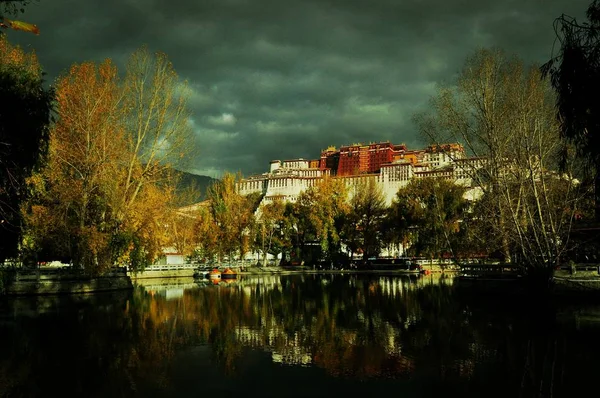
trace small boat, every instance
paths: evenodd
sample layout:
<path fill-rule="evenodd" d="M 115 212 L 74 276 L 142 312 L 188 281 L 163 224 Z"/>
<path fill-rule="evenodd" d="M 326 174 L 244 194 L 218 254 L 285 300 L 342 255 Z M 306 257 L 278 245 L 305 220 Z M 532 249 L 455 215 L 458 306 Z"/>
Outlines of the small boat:
<path fill-rule="evenodd" d="M 222 279 L 234 279 L 237 277 L 237 273 L 230 268 L 226 268 L 223 272 L 222 275 Z"/>
<path fill-rule="evenodd" d="M 195 269 L 193 276 L 196 279 L 208 279 L 209 277 L 209 273 L 211 269 L 211 267 L 206 266 L 202 265 Z"/>
<path fill-rule="evenodd" d="M 222 273 L 216 268 L 209 272 L 209 279 L 214 281 L 215 280 L 220 280 L 222 275 Z"/>
<path fill-rule="evenodd" d="M 204 271 L 196 270 L 193 274 L 193 278 L 198 279 L 206 279 L 208 276 L 208 272 Z"/>

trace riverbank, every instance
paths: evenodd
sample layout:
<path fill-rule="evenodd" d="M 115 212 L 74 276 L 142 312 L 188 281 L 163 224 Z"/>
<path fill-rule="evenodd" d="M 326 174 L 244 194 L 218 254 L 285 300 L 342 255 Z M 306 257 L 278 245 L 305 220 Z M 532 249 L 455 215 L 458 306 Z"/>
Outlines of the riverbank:
<path fill-rule="evenodd" d="M 402 270 L 386 269 L 321 269 L 317 269 L 306 266 L 274 266 L 270 267 L 247 267 L 242 270 L 236 271 L 241 275 L 261 275 L 265 274 L 269 275 L 274 274 L 288 275 L 293 274 L 331 274 L 329 273 L 340 274 L 355 273 L 360 274 L 377 273 L 381 273 L 402 275 L 406 275 L 406 271 Z M 423 267 L 423 271 L 429 271 L 429 273 L 448 273 L 455 274 L 457 270 L 447 269 L 443 269 L 442 267 L 433 265 L 435 266 L 427 266 Z"/>
<path fill-rule="evenodd" d="M 194 274 L 197 267 L 189 265 L 171 265 L 169 266 L 154 266 L 148 267 L 142 271 L 128 271 L 128 275 L 132 280 L 145 279 L 177 278 L 193 277 Z"/>

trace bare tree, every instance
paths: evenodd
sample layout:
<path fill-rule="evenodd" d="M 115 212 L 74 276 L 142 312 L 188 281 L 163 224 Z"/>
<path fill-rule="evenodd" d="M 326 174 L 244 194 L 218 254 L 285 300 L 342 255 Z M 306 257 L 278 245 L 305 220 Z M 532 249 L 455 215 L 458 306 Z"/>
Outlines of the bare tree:
<path fill-rule="evenodd" d="M 505 261 L 519 260 L 530 271 L 554 269 L 567 245 L 571 223 L 581 197 L 579 186 L 569 168 L 560 174 L 558 166 L 559 154 L 566 147 L 561 140 L 554 107 L 555 99 L 548 81 L 543 79 L 537 66 L 525 67 L 520 60 L 508 57 L 500 50 L 481 50 L 467 60 L 455 86 L 441 88 L 438 95 L 431 100 L 432 111 L 415 117 L 423 136 L 435 144 L 456 140 L 464 144 L 471 156 L 482 158 L 478 165 L 467 169 L 472 181 L 471 187 L 483 191 L 485 206 L 478 206 L 484 211 L 478 216 L 485 221 L 491 234 L 498 236 Z"/>
<path fill-rule="evenodd" d="M 123 89 L 123 105 L 127 112 L 126 134 L 130 151 L 122 200 L 124 210 L 134 203 L 143 185 L 148 182 L 155 182 L 168 175 L 172 166 L 180 165 L 190 154 L 191 142 L 191 130 L 188 122 L 189 114 L 187 107 L 188 92 L 186 84 L 180 81 L 171 63 L 164 53 L 151 54 L 145 46 L 132 55 L 127 65 L 127 71 Z"/>

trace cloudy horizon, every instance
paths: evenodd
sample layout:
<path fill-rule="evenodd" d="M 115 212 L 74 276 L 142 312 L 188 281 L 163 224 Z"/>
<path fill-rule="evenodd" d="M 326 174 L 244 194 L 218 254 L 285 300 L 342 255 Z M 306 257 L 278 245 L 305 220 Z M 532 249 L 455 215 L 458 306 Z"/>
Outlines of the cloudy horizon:
<path fill-rule="evenodd" d="M 86 2 L 71 0 L 42 0 L 29 4 L 21 19 L 38 25 L 42 34 L 35 36 L 21 32 L 8 32 L 8 40 L 36 51 L 49 80 L 53 80 L 73 63 L 111 58 L 120 66 L 134 50 L 145 44 L 153 51 L 165 51 L 181 78 L 188 81 L 191 91 L 189 106 L 192 116 L 190 120 L 200 150 L 188 171 L 218 177 L 225 171 L 253 174 L 267 171 L 270 159 L 318 158 L 321 150 L 330 145 L 338 146 L 358 142 L 389 141 L 415 147 L 423 146 L 410 117 L 416 112 L 424 110 L 439 84 L 452 82 L 467 57 L 480 47 L 499 47 L 531 63 L 543 63 L 550 58 L 555 39 L 553 20 L 564 13 L 582 19 L 591 0 L 508 0 L 491 2 L 476 0 L 288 0 L 284 1 L 264 0 L 108 0 L 101 2 Z"/>

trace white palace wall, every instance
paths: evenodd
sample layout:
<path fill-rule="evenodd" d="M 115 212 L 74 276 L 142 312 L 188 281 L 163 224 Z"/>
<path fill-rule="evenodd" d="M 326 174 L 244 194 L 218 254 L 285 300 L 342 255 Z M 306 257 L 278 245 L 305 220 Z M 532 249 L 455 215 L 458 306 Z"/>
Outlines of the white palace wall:
<path fill-rule="evenodd" d="M 387 204 L 391 204 L 399 189 L 404 187 L 414 178 L 445 178 L 467 187 L 471 187 L 473 173 L 482 166 L 484 160 L 473 158 L 461 158 L 454 160 L 449 156 L 437 154 L 431 157 L 430 162 L 425 162 L 414 164 L 407 161 L 382 165 L 380 173 L 342 177 L 334 177 L 344 179 L 349 187 L 366 178 L 375 178 L 376 182 L 381 188 Z M 249 177 L 238 182 L 238 193 L 245 195 L 257 192 L 265 195 L 260 205 L 279 199 L 288 202 L 295 202 L 303 191 L 318 183 L 328 171 L 308 167 L 309 163 L 301 159 L 290 161 L 272 161 L 268 173 Z M 482 194 L 470 189 L 465 196 L 472 200 L 476 199 Z M 354 190 L 350 189 L 350 196 Z"/>

